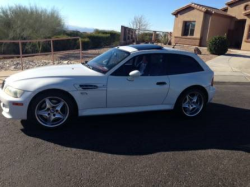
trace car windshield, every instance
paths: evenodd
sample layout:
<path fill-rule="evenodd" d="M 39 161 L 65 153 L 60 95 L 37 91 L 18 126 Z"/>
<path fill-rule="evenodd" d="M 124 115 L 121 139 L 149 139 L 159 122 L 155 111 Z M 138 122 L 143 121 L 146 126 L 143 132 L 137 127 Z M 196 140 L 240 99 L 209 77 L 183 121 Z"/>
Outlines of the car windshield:
<path fill-rule="evenodd" d="M 85 65 L 91 69 L 92 69 L 101 73 L 106 73 L 123 60 L 130 55 L 130 53 L 125 51 L 120 50 L 116 48 L 114 48 L 98 56 L 90 61 L 86 64 Z"/>

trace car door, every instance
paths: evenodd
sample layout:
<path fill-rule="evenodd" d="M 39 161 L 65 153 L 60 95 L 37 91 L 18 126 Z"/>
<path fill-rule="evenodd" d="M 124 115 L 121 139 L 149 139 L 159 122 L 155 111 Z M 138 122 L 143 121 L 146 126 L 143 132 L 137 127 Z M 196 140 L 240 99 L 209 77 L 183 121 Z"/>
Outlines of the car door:
<path fill-rule="evenodd" d="M 148 54 L 146 55 L 139 55 L 131 59 L 125 63 L 108 77 L 107 98 L 107 108 L 122 107 L 129 107 L 148 106 L 161 105 L 166 97 L 168 93 L 169 87 L 169 80 L 166 71 L 165 54 Z M 141 62 L 143 58 L 147 58 L 147 64 L 143 74 L 132 81 L 128 79 L 130 72 L 134 70 L 141 70 Z"/>

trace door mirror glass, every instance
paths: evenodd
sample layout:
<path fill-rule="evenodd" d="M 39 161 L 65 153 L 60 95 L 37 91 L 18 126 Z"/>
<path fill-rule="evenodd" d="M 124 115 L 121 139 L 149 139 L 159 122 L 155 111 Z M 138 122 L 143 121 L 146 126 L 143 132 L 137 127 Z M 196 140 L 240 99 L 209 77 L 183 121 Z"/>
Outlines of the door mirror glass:
<path fill-rule="evenodd" d="M 129 73 L 129 75 L 128 80 L 131 81 L 132 81 L 136 78 L 141 76 L 141 73 L 137 70 L 135 70 Z"/>

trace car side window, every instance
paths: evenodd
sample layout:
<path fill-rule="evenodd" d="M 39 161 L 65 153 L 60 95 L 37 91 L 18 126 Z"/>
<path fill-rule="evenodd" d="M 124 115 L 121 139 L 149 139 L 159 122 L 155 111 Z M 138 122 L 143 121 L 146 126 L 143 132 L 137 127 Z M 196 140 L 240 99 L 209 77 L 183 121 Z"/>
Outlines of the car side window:
<path fill-rule="evenodd" d="M 164 54 L 146 54 L 144 55 L 139 55 L 131 59 L 115 71 L 112 75 L 115 76 L 128 76 L 130 72 L 136 70 L 140 71 L 142 77 L 143 76 L 163 76 L 167 75 L 167 66 L 166 59 Z"/>
<path fill-rule="evenodd" d="M 197 72 L 204 71 L 200 64 L 193 58 L 189 56 L 184 55 L 172 54 L 168 54 L 166 55 L 167 65 L 167 74 L 169 75 L 184 74 Z"/>
<path fill-rule="evenodd" d="M 128 76 L 131 71 L 136 70 L 135 65 L 134 67 L 134 62 L 135 58 L 133 58 L 129 60 L 115 71 L 115 72 L 112 73 L 112 76 Z"/>

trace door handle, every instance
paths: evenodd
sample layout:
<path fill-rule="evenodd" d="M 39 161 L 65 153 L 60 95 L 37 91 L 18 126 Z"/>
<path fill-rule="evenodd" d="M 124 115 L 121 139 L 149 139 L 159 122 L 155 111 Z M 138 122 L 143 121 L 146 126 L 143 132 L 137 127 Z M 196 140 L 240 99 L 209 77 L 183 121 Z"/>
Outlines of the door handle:
<path fill-rule="evenodd" d="M 157 82 L 156 85 L 162 86 L 163 85 L 167 85 L 167 83 L 165 82 Z"/>

